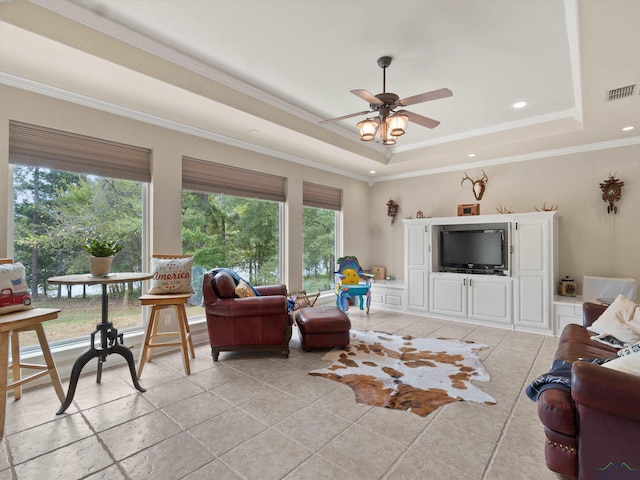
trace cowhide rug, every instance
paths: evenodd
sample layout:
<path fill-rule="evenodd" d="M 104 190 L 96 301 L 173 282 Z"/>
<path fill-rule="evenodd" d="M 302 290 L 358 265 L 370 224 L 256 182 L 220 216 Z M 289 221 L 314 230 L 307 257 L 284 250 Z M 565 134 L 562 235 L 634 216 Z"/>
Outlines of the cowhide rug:
<path fill-rule="evenodd" d="M 410 411 L 424 417 L 444 404 L 463 400 L 495 405 L 495 400 L 472 384 L 470 380 L 489 381 L 490 377 L 477 355 L 477 351 L 488 346 L 464 341 L 443 339 L 402 337 L 378 332 L 351 330 L 351 344 L 346 350 L 335 349 L 326 354 L 323 358 L 332 362 L 330 366 L 309 372 L 310 375 L 320 376 L 346 384 L 354 390 L 357 403 Z"/>

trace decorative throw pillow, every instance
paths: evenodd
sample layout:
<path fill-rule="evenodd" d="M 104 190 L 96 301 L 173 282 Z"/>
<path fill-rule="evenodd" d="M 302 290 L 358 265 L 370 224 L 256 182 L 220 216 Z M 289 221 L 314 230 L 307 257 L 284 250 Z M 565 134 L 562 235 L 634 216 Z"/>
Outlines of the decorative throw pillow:
<path fill-rule="evenodd" d="M 20 263 L 11 263 L 7 264 L 0 264 L 0 314 L 33 308 L 30 294 L 28 286 L 26 282 L 25 269 L 24 265 Z"/>
<path fill-rule="evenodd" d="M 609 335 L 616 338 L 625 344 L 631 344 L 640 341 L 640 309 L 637 304 L 620 294 L 615 300 L 588 329 L 600 335 Z"/>
<path fill-rule="evenodd" d="M 635 375 L 640 375 L 640 352 L 637 352 L 617 358 L 605 363 L 601 366 L 608 368 Z"/>
<path fill-rule="evenodd" d="M 147 294 L 165 294 L 188 293 L 193 293 L 193 289 L 191 283 L 191 273 L 194 256 L 168 259 L 166 258 L 152 258 L 151 264 L 153 276 L 151 280 L 151 287 Z"/>
<path fill-rule="evenodd" d="M 256 296 L 253 290 L 249 284 L 248 284 L 243 280 L 241 280 L 235 289 L 235 293 L 238 297 L 243 298 L 250 297 L 254 297 Z"/>

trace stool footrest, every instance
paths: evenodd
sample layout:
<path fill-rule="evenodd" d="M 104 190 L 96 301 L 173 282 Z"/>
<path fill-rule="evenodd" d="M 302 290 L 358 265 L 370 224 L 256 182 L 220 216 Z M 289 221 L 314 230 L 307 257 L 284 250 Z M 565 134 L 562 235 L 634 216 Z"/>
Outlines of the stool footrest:
<path fill-rule="evenodd" d="M 42 371 L 20 379 L 21 380 L 6 384 L 8 390 L 22 385 L 28 382 L 49 374 L 49 370 L 46 366 Z"/>
<path fill-rule="evenodd" d="M 151 343 L 152 342 L 147 343 L 147 347 L 150 348 L 159 347 L 178 346 L 182 346 L 182 342 L 180 341 L 175 341 L 177 342 L 173 342 Z"/>
<path fill-rule="evenodd" d="M 17 365 L 20 369 L 31 369 L 44 370 L 48 370 L 48 366 L 41 364 L 33 364 L 19 363 L 21 364 Z M 12 364 L 8 366 L 11 368 L 15 365 Z"/>

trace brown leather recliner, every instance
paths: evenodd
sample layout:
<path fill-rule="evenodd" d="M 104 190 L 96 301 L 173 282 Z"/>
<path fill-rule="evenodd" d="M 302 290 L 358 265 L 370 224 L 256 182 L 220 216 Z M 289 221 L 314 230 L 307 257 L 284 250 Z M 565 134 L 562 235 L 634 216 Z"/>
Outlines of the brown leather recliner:
<path fill-rule="evenodd" d="M 235 292 L 237 282 L 230 273 L 213 270 L 204 274 L 203 285 L 203 296 L 209 337 L 214 361 L 218 361 L 220 351 L 227 351 L 249 349 L 280 349 L 284 358 L 289 358 L 289 343 L 292 332 L 292 321 L 288 312 L 287 289 L 285 285 L 258 286 L 254 289 L 261 295 L 252 297 L 238 298 Z"/>
<path fill-rule="evenodd" d="M 570 479 L 639 478 L 622 476 L 639 473 L 640 466 L 640 377 L 606 368 L 596 364 L 576 361 L 580 358 L 601 358 L 616 357 L 616 350 L 590 339 L 591 334 L 585 328 L 593 323 L 607 307 L 587 302 L 583 305 L 584 326 L 570 324 L 564 327 L 554 358 L 572 362 L 571 373 L 571 392 L 553 387 L 543 391 L 538 398 L 538 415 L 544 426 L 546 436 L 545 457 L 548 468 Z"/>

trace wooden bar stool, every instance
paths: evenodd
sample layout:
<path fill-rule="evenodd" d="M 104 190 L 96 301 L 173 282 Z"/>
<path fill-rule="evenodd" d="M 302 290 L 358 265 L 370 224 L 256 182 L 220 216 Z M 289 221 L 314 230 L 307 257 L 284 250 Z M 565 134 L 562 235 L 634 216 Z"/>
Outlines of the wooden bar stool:
<path fill-rule="evenodd" d="M 189 353 L 191 358 L 195 358 L 195 353 L 190 330 L 188 323 L 185 306 L 192 294 L 165 294 L 151 295 L 147 294 L 140 297 L 141 305 L 152 306 L 149 322 L 146 330 L 145 337 L 139 361 L 138 372 L 138 377 L 141 376 L 145 362 L 152 360 L 153 354 L 153 348 L 175 346 L 179 346 L 181 350 L 185 372 L 188 376 L 190 373 L 190 368 Z M 158 332 L 158 328 L 160 320 L 160 312 L 167 308 L 174 308 L 177 315 L 178 327 L 177 331 Z M 169 341 L 155 342 L 160 337 L 166 337 L 168 336 L 178 336 L 177 340 L 173 341 Z"/>
<path fill-rule="evenodd" d="M 41 308 L 35 308 L 0 315 L 0 438 L 2 438 L 4 431 L 7 391 L 13 389 L 15 400 L 20 400 L 23 384 L 48 374 L 61 404 L 65 402 L 65 395 L 46 337 L 42 322 L 58 318 L 59 309 Z M 35 331 L 37 335 L 46 365 L 26 363 L 20 361 L 19 332 Z M 21 377 L 21 369 L 39 370 L 38 372 L 24 378 Z M 9 343 L 11 341 L 12 365 L 8 363 Z M 8 383 L 8 369 L 12 368 L 12 382 Z"/>
<path fill-rule="evenodd" d="M 181 351 L 185 373 L 190 376 L 190 368 L 189 353 L 195 359 L 195 353 L 190 328 L 188 322 L 185 306 L 192 294 L 188 293 L 163 293 L 159 294 L 146 294 L 140 297 L 141 305 L 152 307 L 140 355 L 138 370 L 138 378 L 142 373 L 144 364 L 152 360 L 154 348 L 162 347 L 179 346 Z M 176 312 L 178 327 L 177 331 L 164 331 L 158 332 L 161 311 L 168 308 L 173 308 Z M 174 259 L 183 259 L 191 257 L 191 255 L 165 254 L 154 254 L 152 258 L 169 260 Z M 173 341 L 155 341 L 160 338 L 170 336 L 178 338 Z"/>

